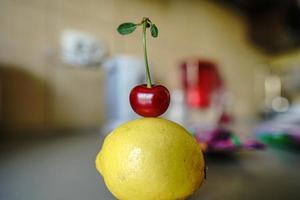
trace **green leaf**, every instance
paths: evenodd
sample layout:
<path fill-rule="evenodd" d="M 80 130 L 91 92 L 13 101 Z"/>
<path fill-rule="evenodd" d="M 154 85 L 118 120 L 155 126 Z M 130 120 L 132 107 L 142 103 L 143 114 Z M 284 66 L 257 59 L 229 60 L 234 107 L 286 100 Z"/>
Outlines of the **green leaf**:
<path fill-rule="evenodd" d="M 158 29 L 155 24 L 152 24 L 151 28 L 150 29 L 152 37 L 157 37 L 158 35 Z"/>
<path fill-rule="evenodd" d="M 137 26 L 138 25 L 130 22 L 126 22 L 128 23 L 124 23 L 120 25 L 119 26 L 117 29 L 117 30 L 120 34 L 125 35 L 132 33 L 134 30 L 135 32 L 135 30 Z"/>

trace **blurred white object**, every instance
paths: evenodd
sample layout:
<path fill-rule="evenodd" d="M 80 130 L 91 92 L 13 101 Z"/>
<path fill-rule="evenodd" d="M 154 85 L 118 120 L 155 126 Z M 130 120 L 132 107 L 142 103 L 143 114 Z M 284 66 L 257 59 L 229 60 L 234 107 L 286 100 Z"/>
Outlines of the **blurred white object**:
<path fill-rule="evenodd" d="M 275 74 L 271 74 L 265 77 L 265 106 L 267 111 L 277 112 L 277 113 L 289 111 L 288 110 L 290 106 L 290 103 L 288 99 L 282 95 L 283 86 L 282 81 L 280 76 Z"/>
<path fill-rule="evenodd" d="M 225 98 L 225 91 L 224 89 L 220 89 L 212 93 L 211 100 L 211 105 L 207 108 L 197 109 L 188 107 L 188 119 L 187 126 L 192 128 L 190 129 L 195 130 L 199 128 L 209 128 L 216 127 L 218 124 L 225 107 L 225 102 L 227 101 Z"/>
<path fill-rule="evenodd" d="M 167 118 L 183 126 L 185 126 L 187 117 L 186 114 L 186 108 L 184 98 L 184 92 L 181 90 L 174 90 L 170 92 L 171 94 L 171 100 L 170 105 L 166 114 L 166 118 Z"/>
<path fill-rule="evenodd" d="M 73 30 L 67 30 L 62 33 L 61 39 L 62 59 L 65 63 L 73 65 L 85 66 L 96 65 L 102 62 L 105 57 L 106 57 L 107 53 L 107 49 L 106 45 L 102 42 L 99 41 L 94 37 L 86 33 L 81 32 Z"/>
<path fill-rule="evenodd" d="M 289 102 L 287 98 L 279 96 L 275 97 L 272 101 L 272 109 L 276 112 L 284 112 L 288 111 L 290 104 L 289 106 Z"/>
<path fill-rule="evenodd" d="M 272 108 L 272 103 L 274 98 L 281 96 L 282 84 L 281 80 L 279 76 L 275 74 L 271 74 L 265 77 L 264 89 L 265 87 L 265 105 L 268 109 Z"/>
<path fill-rule="evenodd" d="M 132 109 L 129 102 L 129 95 L 132 88 L 137 85 L 145 82 L 144 63 L 142 59 L 136 57 L 125 55 L 120 55 L 112 58 L 106 61 L 103 66 L 106 72 L 106 111 L 108 120 L 106 124 L 105 131 L 109 131 L 113 129 L 122 123 L 137 118 L 137 116 Z"/>

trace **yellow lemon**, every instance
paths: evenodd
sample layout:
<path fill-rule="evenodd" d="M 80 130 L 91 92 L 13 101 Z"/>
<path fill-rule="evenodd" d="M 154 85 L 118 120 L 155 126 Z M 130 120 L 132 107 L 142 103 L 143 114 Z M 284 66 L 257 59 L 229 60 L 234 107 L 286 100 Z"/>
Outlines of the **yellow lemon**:
<path fill-rule="evenodd" d="M 105 139 L 101 150 L 97 156 L 96 161 L 96 167 L 102 175 L 107 186 L 114 196 L 121 200 L 175 200 L 184 199 L 192 194 L 202 184 L 204 177 L 204 169 L 205 165 L 203 155 L 199 146 L 191 135 L 181 126 L 168 120 L 160 118 L 143 118 L 125 123 L 110 133 Z"/>

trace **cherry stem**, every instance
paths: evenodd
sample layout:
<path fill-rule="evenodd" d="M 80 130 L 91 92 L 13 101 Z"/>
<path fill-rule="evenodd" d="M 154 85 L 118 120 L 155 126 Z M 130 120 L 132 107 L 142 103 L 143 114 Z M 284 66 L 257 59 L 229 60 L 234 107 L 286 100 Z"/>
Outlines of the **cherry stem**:
<path fill-rule="evenodd" d="M 146 32 L 148 21 L 147 17 L 146 19 L 145 17 L 142 22 L 143 28 L 143 44 L 144 52 L 144 56 L 146 71 L 147 84 L 147 88 L 151 88 L 152 86 L 152 82 L 150 72 L 148 60 L 147 51 L 146 36 Z"/>

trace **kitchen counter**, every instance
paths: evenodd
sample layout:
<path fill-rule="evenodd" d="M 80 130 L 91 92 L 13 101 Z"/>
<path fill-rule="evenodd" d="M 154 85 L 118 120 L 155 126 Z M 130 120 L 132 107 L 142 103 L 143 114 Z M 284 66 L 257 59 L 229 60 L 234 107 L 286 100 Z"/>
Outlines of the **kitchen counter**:
<path fill-rule="evenodd" d="M 0 146 L 0 199 L 8 200 L 113 200 L 113 197 L 106 188 L 102 179 L 96 171 L 94 165 L 95 156 L 98 151 L 103 140 L 103 136 L 97 131 L 83 131 L 82 133 L 72 134 L 67 133 L 62 136 L 47 136 L 42 138 L 10 140 L 1 141 Z M 266 200 L 270 199 L 274 200 L 281 199 L 290 200 L 295 199 L 300 199 L 300 152 L 294 152 L 276 149 L 269 149 L 265 151 L 249 152 L 243 152 L 230 156 L 221 156 L 211 155 L 207 157 L 208 175 L 203 187 L 192 196 L 189 200 L 250 200 L 259 199 Z"/>

